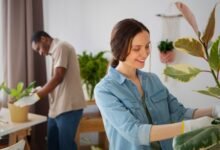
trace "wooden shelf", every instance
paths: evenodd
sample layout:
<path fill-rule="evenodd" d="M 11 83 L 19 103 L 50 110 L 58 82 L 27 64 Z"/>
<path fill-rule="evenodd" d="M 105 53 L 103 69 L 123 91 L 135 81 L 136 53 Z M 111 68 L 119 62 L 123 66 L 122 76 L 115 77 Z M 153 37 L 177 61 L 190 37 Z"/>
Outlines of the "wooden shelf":
<path fill-rule="evenodd" d="M 99 138 L 99 146 L 103 148 L 104 150 L 108 150 L 108 141 L 105 132 L 104 126 L 100 112 L 98 111 L 99 112 L 85 113 L 84 113 L 79 124 L 76 136 L 76 141 L 78 146 L 78 150 L 80 150 L 80 135 L 81 133 L 92 132 L 98 132 Z M 95 102 L 95 101 L 87 102 L 87 106 L 96 105 Z"/>

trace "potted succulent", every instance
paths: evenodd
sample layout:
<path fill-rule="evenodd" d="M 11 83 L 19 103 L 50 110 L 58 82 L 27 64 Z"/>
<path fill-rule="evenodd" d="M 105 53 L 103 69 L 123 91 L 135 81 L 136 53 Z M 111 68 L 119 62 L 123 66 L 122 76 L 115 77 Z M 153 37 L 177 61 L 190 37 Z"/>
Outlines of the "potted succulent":
<path fill-rule="evenodd" d="M 173 62 L 174 58 L 175 55 L 173 51 L 174 47 L 173 46 L 173 42 L 168 40 L 168 39 L 164 40 L 163 40 L 159 42 L 158 47 L 158 48 L 160 52 L 160 58 L 161 62 L 167 64 Z"/>
<path fill-rule="evenodd" d="M 175 40 L 173 44 L 175 49 L 180 51 L 202 59 L 204 61 L 206 61 L 209 67 L 209 70 L 203 69 L 198 68 L 190 65 L 184 64 L 177 64 L 165 67 L 164 74 L 174 79 L 184 82 L 190 81 L 194 78 L 199 74 L 203 72 L 210 73 L 214 80 L 217 85 L 201 90 L 197 90 L 197 92 L 220 99 L 220 83 L 218 78 L 220 71 L 220 36 L 212 42 L 211 41 L 214 34 L 215 24 L 215 10 L 217 3 L 214 7 L 210 15 L 209 20 L 204 33 L 199 32 L 195 17 L 189 8 L 184 4 L 180 2 L 176 2 L 176 6 L 182 13 L 185 18 L 192 27 L 198 38 L 185 37 Z M 211 150 L 212 149 L 220 149 L 220 126 L 217 125 L 206 128 L 190 132 L 176 137 L 173 141 L 174 141 L 173 145 L 175 150 L 188 150 L 207 149 Z"/>
<path fill-rule="evenodd" d="M 0 90 L 3 90 L 8 96 L 8 106 L 10 113 L 12 123 L 13 122 L 24 122 L 28 120 L 28 118 L 29 106 L 21 107 L 15 106 L 13 103 L 25 96 L 27 96 L 31 94 L 35 86 L 35 82 L 31 82 L 27 87 L 28 88 L 24 88 L 24 84 L 21 82 L 18 83 L 16 87 L 17 88 L 8 88 L 4 81 L 0 86 Z"/>
<path fill-rule="evenodd" d="M 91 54 L 93 53 L 87 53 L 86 51 L 82 51 L 84 52 L 80 55 L 78 55 L 78 57 L 80 68 L 80 73 L 83 84 L 85 84 L 88 96 L 91 101 L 93 99 L 93 95 L 94 89 L 96 85 L 106 73 L 108 65 L 108 60 L 103 56 L 105 52 L 106 51 L 101 51 L 95 55 Z"/>

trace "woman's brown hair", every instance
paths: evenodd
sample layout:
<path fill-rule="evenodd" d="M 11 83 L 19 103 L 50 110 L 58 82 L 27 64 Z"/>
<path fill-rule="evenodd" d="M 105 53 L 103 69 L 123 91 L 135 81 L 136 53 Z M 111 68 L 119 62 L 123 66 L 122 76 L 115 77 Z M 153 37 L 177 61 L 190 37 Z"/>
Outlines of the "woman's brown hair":
<path fill-rule="evenodd" d="M 110 42 L 113 58 L 112 63 L 111 61 L 111 66 L 115 68 L 118 65 L 119 61 L 125 61 L 125 60 L 129 53 L 129 51 L 131 47 L 131 43 L 134 37 L 139 33 L 143 31 L 147 31 L 149 34 L 149 31 L 146 26 L 145 26 L 140 22 L 134 19 L 126 19 L 122 20 L 115 25 L 112 31 L 111 38 L 111 42 Z"/>

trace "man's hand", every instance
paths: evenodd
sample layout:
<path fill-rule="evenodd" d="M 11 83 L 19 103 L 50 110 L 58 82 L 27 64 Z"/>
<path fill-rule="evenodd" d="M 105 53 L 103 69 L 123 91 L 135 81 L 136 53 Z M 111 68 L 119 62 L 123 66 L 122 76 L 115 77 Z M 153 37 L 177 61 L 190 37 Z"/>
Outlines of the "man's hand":
<path fill-rule="evenodd" d="M 37 102 L 40 98 L 35 92 L 34 94 L 30 96 L 26 96 L 18 100 L 14 103 L 16 106 L 23 107 L 29 105 L 31 105 Z"/>
<path fill-rule="evenodd" d="M 30 94 L 31 95 L 37 92 L 41 89 L 43 88 L 40 86 L 38 86 L 32 90 Z"/>
<path fill-rule="evenodd" d="M 183 122 L 184 124 L 184 133 L 195 130 L 201 128 L 210 126 L 212 121 L 214 120 L 213 118 L 206 116 L 205 117 L 201 117 L 196 119 L 188 120 L 187 120 Z"/>

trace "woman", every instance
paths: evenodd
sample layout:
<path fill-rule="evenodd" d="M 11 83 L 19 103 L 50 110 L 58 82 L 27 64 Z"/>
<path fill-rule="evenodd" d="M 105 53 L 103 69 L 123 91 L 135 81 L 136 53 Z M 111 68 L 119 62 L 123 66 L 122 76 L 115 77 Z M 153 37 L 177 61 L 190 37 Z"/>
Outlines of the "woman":
<path fill-rule="evenodd" d="M 111 150 L 155 150 L 159 149 L 168 150 L 172 150 L 172 137 L 176 136 L 189 131 L 210 125 L 212 120 L 212 108 L 200 109 L 192 109 L 186 108 L 180 103 L 177 100 L 160 81 L 156 75 L 152 73 L 147 73 L 140 70 L 144 67 L 146 60 L 150 53 L 150 32 L 142 23 L 132 19 L 125 19 L 116 24 L 116 25 L 113 29 L 111 37 L 111 45 L 113 60 L 107 75 L 103 79 L 95 88 L 95 99 L 102 115 Z M 189 120 L 186 119 L 198 118 L 199 119 Z M 202 117 L 204 116 L 211 116 L 209 117 Z"/>

